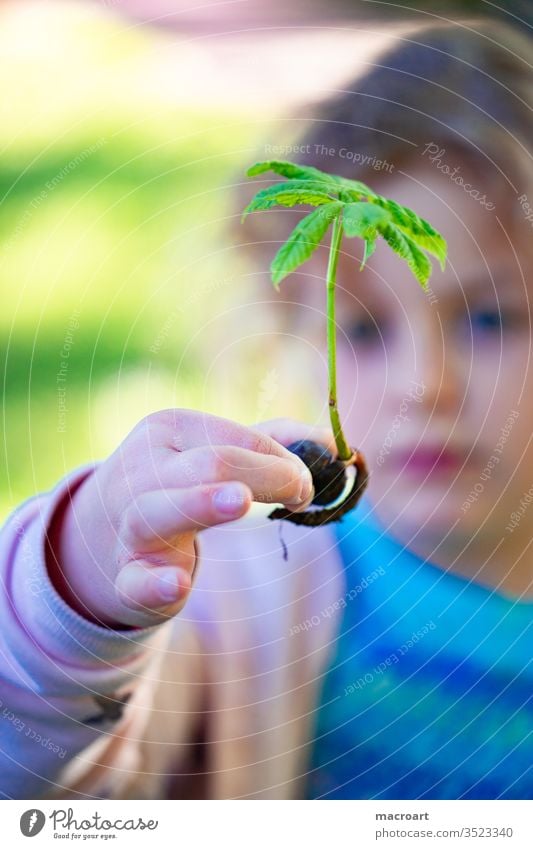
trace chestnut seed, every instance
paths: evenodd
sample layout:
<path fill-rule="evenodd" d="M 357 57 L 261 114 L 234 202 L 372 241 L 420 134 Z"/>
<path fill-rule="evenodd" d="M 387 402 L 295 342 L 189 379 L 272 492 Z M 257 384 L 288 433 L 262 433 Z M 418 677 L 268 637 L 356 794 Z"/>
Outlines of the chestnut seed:
<path fill-rule="evenodd" d="M 312 476 L 315 494 L 311 503 L 322 506 L 333 502 L 340 497 L 346 487 L 346 470 L 344 464 L 340 461 L 333 459 L 331 452 L 324 446 L 311 440 L 300 440 L 287 446 L 288 450 L 297 455 L 309 469 Z"/>

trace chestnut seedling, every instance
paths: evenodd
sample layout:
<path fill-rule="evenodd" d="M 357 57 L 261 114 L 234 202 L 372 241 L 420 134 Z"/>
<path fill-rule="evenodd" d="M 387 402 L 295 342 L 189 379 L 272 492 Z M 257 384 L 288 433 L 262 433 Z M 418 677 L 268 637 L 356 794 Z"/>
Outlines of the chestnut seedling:
<path fill-rule="evenodd" d="M 361 271 L 375 250 L 377 241 L 380 236 L 407 264 L 420 285 L 425 289 L 432 271 L 432 266 L 427 254 L 434 255 L 444 270 L 447 254 L 447 242 L 430 224 L 410 209 L 380 195 L 361 182 L 322 171 L 314 167 L 287 161 L 269 160 L 255 163 L 247 170 L 247 177 L 256 176 L 270 171 L 284 178 L 257 192 L 241 216 L 277 207 L 311 206 L 316 208 L 301 219 L 274 257 L 270 267 L 273 285 L 278 292 L 282 280 L 309 259 L 332 227 L 326 276 L 329 415 L 337 449 L 336 459 L 324 447 L 305 439 L 288 447 L 302 459 L 310 469 L 315 487 L 314 504 L 322 506 L 338 501 L 346 488 L 346 469 L 353 465 L 356 471 L 351 487 L 341 502 L 322 509 L 295 512 L 279 507 L 268 514 L 271 519 L 282 518 L 298 524 L 316 526 L 339 520 L 358 503 L 368 482 L 368 471 L 362 452 L 349 446 L 342 429 L 337 404 L 335 294 L 337 266 L 343 236 L 361 238 L 364 243 Z"/>

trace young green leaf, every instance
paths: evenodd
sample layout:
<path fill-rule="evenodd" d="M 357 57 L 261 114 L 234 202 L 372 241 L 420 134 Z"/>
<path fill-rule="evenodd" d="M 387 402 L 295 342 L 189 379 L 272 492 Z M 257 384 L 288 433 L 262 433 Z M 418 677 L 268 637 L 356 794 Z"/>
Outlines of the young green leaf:
<path fill-rule="evenodd" d="M 326 183 L 328 190 L 346 193 L 346 198 L 338 198 L 350 201 L 356 201 L 363 197 L 376 197 L 375 193 L 362 182 L 324 172 L 312 166 L 301 165 L 287 161 L 269 160 L 256 163 L 248 169 L 247 176 L 254 176 L 269 171 L 273 172 L 290 179 L 309 180 Z"/>
<path fill-rule="evenodd" d="M 409 267 L 418 281 L 419 281 L 424 289 L 432 271 L 431 263 L 423 252 L 412 239 L 395 224 L 392 221 L 378 227 L 380 234 L 394 251 L 401 257 L 406 260 Z"/>
<path fill-rule="evenodd" d="M 360 269 L 363 270 L 369 258 L 374 252 L 376 248 L 376 234 L 370 235 L 365 239 L 364 246 L 364 254 Z"/>
<path fill-rule="evenodd" d="M 388 223 L 391 219 L 391 215 L 388 210 L 363 201 L 364 202 L 354 202 L 345 204 L 342 221 L 345 234 L 349 237 L 358 237 L 366 239 L 369 234 L 374 234 L 378 225 Z"/>
<path fill-rule="evenodd" d="M 363 198 L 370 200 L 376 195 L 371 189 L 362 182 L 353 180 L 346 178 L 338 177 L 338 181 L 347 202 L 358 201 Z"/>
<path fill-rule="evenodd" d="M 245 209 L 242 215 L 241 221 L 251 212 L 269 209 L 277 205 L 288 207 L 300 204 L 307 204 L 315 206 L 333 202 L 334 198 L 327 193 L 323 183 L 297 180 L 289 180 L 289 181 L 275 184 L 258 192 Z"/>
<path fill-rule="evenodd" d="M 321 206 L 302 219 L 294 229 L 287 240 L 278 251 L 271 264 L 272 280 L 276 289 L 279 290 L 279 284 L 284 278 L 307 260 L 318 246 L 325 234 L 330 224 L 342 211 L 343 204 L 337 201 L 330 204 Z"/>
<path fill-rule="evenodd" d="M 323 172 L 312 166 L 301 165 L 286 161 L 271 160 L 258 162 L 251 166 L 247 171 L 247 176 L 253 176 L 270 171 L 274 172 L 289 179 L 311 179 L 315 181 L 323 181 L 329 184 L 333 184 L 332 175 Z"/>
<path fill-rule="evenodd" d="M 371 202 L 390 212 L 393 223 L 415 242 L 421 248 L 426 250 L 438 259 L 440 266 L 444 271 L 447 255 L 447 244 L 443 237 L 424 219 L 420 217 L 408 207 L 403 206 L 392 200 L 376 195 Z"/>
<path fill-rule="evenodd" d="M 342 221 L 345 234 L 349 237 L 361 237 L 364 241 L 364 255 L 360 267 L 360 271 L 364 268 L 369 258 L 375 251 L 378 232 L 378 225 L 384 225 L 388 223 L 391 217 L 389 211 L 367 202 L 345 203 Z"/>

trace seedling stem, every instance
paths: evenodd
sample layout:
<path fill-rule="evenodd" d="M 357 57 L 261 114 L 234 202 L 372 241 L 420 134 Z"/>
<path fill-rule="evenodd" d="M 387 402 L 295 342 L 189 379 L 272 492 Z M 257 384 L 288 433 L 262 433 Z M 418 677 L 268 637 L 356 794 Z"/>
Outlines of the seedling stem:
<path fill-rule="evenodd" d="M 347 460 L 351 457 L 352 452 L 344 435 L 340 421 L 337 402 L 336 357 L 336 328 L 335 305 L 335 295 L 336 275 L 342 237 L 342 219 L 340 214 L 333 223 L 327 273 L 327 328 L 329 411 L 330 419 L 338 453 L 338 459 Z"/>

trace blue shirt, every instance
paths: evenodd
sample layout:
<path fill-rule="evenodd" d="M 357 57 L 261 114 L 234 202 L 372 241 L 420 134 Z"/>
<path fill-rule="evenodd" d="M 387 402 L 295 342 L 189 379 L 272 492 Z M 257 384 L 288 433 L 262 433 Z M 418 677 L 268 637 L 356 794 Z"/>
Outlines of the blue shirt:
<path fill-rule="evenodd" d="M 349 799 L 533 799 L 533 748 L 532 601 L 517 602 L 422 560 L 391 538 L 372 513 L 371 505 L 363 499 L 359 507 L 334 526 L 346 572 L 346 590 L 336 651 L 323 680 L 320 703 L 316 718 L 306 794 L 308 798 Z"/>

